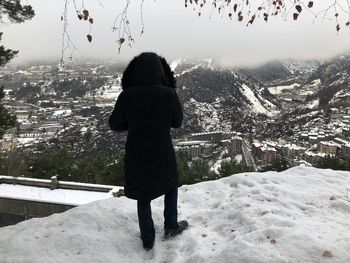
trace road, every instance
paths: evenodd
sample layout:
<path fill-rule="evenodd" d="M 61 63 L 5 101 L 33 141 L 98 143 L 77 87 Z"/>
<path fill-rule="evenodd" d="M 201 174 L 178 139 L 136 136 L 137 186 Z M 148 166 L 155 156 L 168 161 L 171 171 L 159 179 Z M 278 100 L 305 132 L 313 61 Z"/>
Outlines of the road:
<path fill-rule="evenodd" d="M 246 165 L 253 168 L 255 172 L 256 170 L 257 172 L 257 168 L 256 166 L 253 158 L 251 153 L 251 149 L 250 149 L 245 141 L 246 140 L 243 140 L 242 145 L 242 150 L 244 158 L 246 162 Z"/>

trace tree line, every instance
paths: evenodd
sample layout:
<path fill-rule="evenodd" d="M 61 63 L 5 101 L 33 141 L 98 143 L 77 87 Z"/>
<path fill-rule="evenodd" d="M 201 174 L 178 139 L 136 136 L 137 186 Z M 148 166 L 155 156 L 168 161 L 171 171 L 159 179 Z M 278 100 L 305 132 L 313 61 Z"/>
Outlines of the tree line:
<path fill-rule="evenodd" d="M 17 149 L 5 155 L 0 155 L 0 174 L 17 177 L 22 176 L 32 178 L 49 179 L 53 176 L 58 176 L 58 180 L 98 184 L 117 185 L 122 186 L 124 181 L 123 153 L 119 153 L 111 157 L 101 155 L 93 156 L 86 156 L 76 160 L 73 154 L 66 150 L 62 149 L 54 153 L 40 154 L 36 156 L 32 156 Z M 208 163 L 198 159 L 189 163 L 181 153 L 177 153 L 176 155 L 179 178 L 179 186 L 186 184 L 192 184 L 204 181 L 213 180 L 239 173 L 251 171 L 251 169 L 242 163 L 238 163 L 234 160 L 228 161 L 223 161 L 217 172 L 211 170 Z"/>

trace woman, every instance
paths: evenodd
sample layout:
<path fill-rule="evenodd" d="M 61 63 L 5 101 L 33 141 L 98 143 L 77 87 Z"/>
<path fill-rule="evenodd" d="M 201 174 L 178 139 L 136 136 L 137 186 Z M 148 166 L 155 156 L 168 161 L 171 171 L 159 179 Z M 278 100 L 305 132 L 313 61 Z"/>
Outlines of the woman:
<path fill-rule="evenodd" d="M 125 176 L 124 181 L 125 196 L 137 200 L 137 205 L 139 225 L 144 248 L 148 250 L 153 248 L 155 237 L 155 231 L 151 213 L 150 201 L 164 194 L 164 219 L 165 239 L 175 236 L 188 227 L 187 221 L 177 221 L 177 191 L 178 177 L 175 156 L 170 134 L 170 127 L 178 128 L 182 125 L 183 115 L 182 108 L 175 90 L 176 84 L 173 73 L 165 59 L 154 53 L 143 53 L 133 59 L 127 67 L 122 78 L 122 91 L 117 100 L 113 111 L 109 119 L 109 127 L 115 131 L 128 131 L 124 161 Z"/>

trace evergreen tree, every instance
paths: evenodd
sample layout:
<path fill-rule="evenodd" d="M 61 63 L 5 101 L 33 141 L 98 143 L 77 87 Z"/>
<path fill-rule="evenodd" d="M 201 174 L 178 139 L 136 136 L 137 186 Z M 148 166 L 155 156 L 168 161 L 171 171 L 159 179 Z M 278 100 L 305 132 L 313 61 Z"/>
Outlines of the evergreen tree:
<path fill-rule="evenodd" d="M 268 165 L 264 166 L 261 170 L 261 172 L 271 171 L 275 171 L 280 172 L 286 170 L 291 167 L 290 163 L 284 158 L 280 158 L 278 157 L 274 159 Z"/>
<path fill-rule="evenodd" d="M 76 179 L 75 166 L 76 168 L 76 162 L 72 154 L 67 151 L 63 149 L 53 154 L 42 154 L 38 157 L 27 161 L 27 172 L 24 174 L 31 177 L 45 179 L 49 179 L 53 176 L 58 176 L 60 180 L 67 180 L 71 181 Z"/>
<path fill-rule="evenodd" d="M 0 0 L 0 23 L 3 23 L 4 16 L 8 18 L 10 22 L 15 23 L 20 23 L 32 18 L 34 15 L 34 11 L 30 5 L 22 5 L 20 0 Z M 8 128 L 15 126 L 15 117 L 6 110 L 2 104 L 2 100 L 4 97 L 3 87 L 0 88 L 0 140 L 5 132 Z M 2 67 L 17 55 L 18 51 L 13 50 L 5 48 L 3 45 L 0 45 L 0 67 Z M 2 38 L 3 33 L 0 31 L 0 43 Z"/>
<path fill-rule="evenodd" d="M 231 161 L 225 161 L 221 162 L 221 165 L 218 171 L 220 177 L 226 177 L 235 174 L 239 173 L 248 172 L 252 171 L 252 169 L 244 164 L 242 163 L 238 163 L 238 162 L 234 160 L 229 160 Z"/>
<path fill-rule="evenodd" d="M 339 170 L 348 170 L 349 166 L 347 165 L 350 163 L 346 162 L 345 162 L 339 158 L 334 156 L 327 156 L 323 158 L 321 158 L 319 159 L 316 164 L 315 167 L 325 169 L 330 168 L 328 169 Z"/>
<path fill-rule="evenodd" d="M 2 138 L 6 130 L 10 128 L 15 126 L 16 122 L 16 118 L 15 115 L 11 114 L 2 104 L 2 101 L 5 95 L 3 90 L 3 86 L 1 86 L 0 89 L 0 139 Z"/>

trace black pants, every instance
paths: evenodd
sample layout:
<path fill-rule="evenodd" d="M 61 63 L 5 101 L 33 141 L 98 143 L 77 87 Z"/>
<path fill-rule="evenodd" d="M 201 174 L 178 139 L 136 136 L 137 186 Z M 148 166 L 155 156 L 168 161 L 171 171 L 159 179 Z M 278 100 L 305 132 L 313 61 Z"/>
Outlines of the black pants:
<path fill-rule="evenodd" d="M 137 207 L 139 223 L 140 230 L 141 234 L 141 238 L 145 244 L 149 244 L 154 242 L 155 237 L 155 233 L 154 224 L 152 219 L 151 204 L 151 200 L 137 200 Z M 178 227 L 177 216 L 177 204 L 178 190 L 177 188 L 165 194 L 164 203 L 164 229 L 174 229 Z"/>

